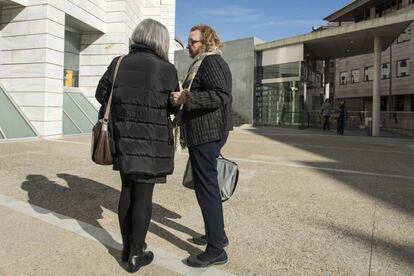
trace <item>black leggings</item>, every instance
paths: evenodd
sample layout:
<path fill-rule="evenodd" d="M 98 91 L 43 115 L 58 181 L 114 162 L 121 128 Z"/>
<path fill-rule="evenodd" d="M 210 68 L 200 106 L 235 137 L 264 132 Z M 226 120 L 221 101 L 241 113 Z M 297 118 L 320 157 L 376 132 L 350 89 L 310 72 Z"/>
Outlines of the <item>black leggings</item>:
<path fill-rule="evenodd" d="M 120 227 L 122 235 L 129 235 L 132 243 L 137 246 L 141 246 L 144 244 L 152 213 L 152 196 L 154 187 L 154 183 L 142 183 L 136 182 L 121 174 L 122 184 L 122 188 L 119 203 L 118 212 Z"/>

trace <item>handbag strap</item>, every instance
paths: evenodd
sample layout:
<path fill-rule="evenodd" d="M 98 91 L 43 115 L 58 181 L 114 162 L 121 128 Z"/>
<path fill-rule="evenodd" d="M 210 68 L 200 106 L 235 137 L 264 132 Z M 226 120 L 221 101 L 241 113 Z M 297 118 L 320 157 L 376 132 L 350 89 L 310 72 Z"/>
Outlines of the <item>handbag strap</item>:
<path fill-rule="evenodd" d="M 108 102 L 106 108 L 103 120 L 106 121 L 108 121 L 111 108 L 112 96 L 115 82 L 119 67 L 122 60 L 125 56 L 126 55 L 122 55 L 118 60 L 115 68 L 114 73 L 111 90 Z"/>

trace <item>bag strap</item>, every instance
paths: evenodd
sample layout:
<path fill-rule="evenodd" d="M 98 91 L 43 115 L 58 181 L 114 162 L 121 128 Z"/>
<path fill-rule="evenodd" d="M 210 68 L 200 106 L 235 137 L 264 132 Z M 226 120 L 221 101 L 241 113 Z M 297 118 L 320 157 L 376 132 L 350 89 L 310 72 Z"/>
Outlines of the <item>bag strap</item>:
<path fill-rule="evenodd" d="M 122 55 L 118 60 L 115 68 L 114 73 L 111 90 L 110 95 L 106 108 L 103 120 L 106 121 L 108 121 L 111 108 L 112 98 L 113 91 L 115 82 L 120 64 L 122 60 L 125 56 L 126 55 Z"/>

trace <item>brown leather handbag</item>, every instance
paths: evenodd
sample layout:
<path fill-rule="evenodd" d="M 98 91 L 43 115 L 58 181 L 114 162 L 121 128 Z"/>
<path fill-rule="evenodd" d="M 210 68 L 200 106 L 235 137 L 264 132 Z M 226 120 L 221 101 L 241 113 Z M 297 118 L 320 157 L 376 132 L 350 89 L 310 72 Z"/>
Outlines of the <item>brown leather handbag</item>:
<path fill-rule="evenodd" d="M 108 129 L 108 124 L 111 107 L 112 97 L 114 86 L 120 63 L 124 56 L 121 56 L 118 60 L 115 68 L 110 95 L 105 111 L 104 117 L 97 122 L 93 128 L 92 131 L 91 156 L 94 163 L 101 165 L 109 165 L 113 164 L 113 158 L 110 145 L 111 144 L 110 137 Z"/>

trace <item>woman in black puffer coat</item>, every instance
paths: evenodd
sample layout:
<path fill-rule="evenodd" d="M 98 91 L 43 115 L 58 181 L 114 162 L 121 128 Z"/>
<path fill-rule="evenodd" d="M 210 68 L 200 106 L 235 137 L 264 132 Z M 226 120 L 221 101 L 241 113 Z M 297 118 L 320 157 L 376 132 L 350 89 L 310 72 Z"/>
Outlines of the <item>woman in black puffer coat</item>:
<path fill-rule="evenodd" d="M 152 213 L 152 194 L 155 183 L 166 183 L 166 175 L 173 173 L 174 151 L 172 129 L 169 114 L 174 113 L 175 109 L 169 104 L 169 93 L 178 87 L 178 82 L 176 69 L 168 60 L 169 36 L 167 28 L 156 20 L 146 19 L 139 24 L 132 35 L 133 44 L 129 53 L 121 62 L 114 86 L 110 122 L 110 132 L 113 139 L 114 169 L 120 171 L 122 186 L 118 212 L 123 242 L 122 261 L 128 261 L 128 267 L 131 272 L 137 271 L 141 266 L 149 264 L 153 258 L 153 253 L 145 250 L 146 246 L 145 239 Z M 113 76 L 118 57 L 114 59 L 101 79 L 96 92 L 96 98 L 102 105 L 101 110 L 103 110 L 108 100 L 111 88 Z"/>

